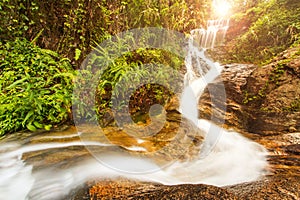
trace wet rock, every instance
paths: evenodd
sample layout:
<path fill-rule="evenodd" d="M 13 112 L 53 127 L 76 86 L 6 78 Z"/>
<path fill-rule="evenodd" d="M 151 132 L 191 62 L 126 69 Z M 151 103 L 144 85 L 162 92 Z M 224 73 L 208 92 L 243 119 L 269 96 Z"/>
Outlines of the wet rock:
<path fill-rule="evenodd" d="M 243 89 L 247 83 L 247 77 L 257 68 L 255 65 L 239 64 L 232 64 L 224 66 L 221 76 L 216 79 L 213 83 L 209 84 L 207 88 L 204 92 L 200 99 L 199 104 L 199 114 L 201 118 L 209 119 L 220 125 L 224 124 L 228 126 L 233 127 L 240 129 L 244 129 L 248 126 L 248 122 L 251 117 L 251 113 L 244 111 L 247 109 L 243 102 L 244 98 Z"/>
<path fill-rule="evenodd" d="M 295 74 L 299 77 L 300 77 L 300 59 L 299 46 L 296 46 L 291 48 L 287 50 L 286 50 L 278 55 L 274 60 L 274 62 L 277 62 L 281 60 L 285 60 L 290 59 L 290 62 L 287 63 L 287 67 L 294 71 Z"/>
<path fill-rule="evenodd" d="M 274 135 L 281 134 L 287 132 L 294 132 L 299 131 L 300 127 L 300 112 L 267 112 L 251 109 L 253 110 L 246 110 L 250 113 L 250 117 L 247 122 L 246 130 L 253 133 L 258 133 L 262 135 Z"/>
<path fill-rule="evenodd" d="M 202 96 L 199 103 L 199 112 L 201 117 L 212 120 L 219 124 L 240 129 L 249 132 L 265 135 L 274 135 L 289 132 L 295 132 L 300 131 L 300 61 L 299 48 L 292 48 L 281 54 L 271 63 L 265 66 L 261 67 L 250 65 L 233 64 L 225 66 L 221 75 L 215 82 L 210 84 L 205 92 Z M 221 98 L 222 91 L 221 91 L 223 85 L 226 91 L 226 100 Z"/>
<path fill-rule="evenodd" d="M 269 151 L 268 157 L 270 174 L 262 180 L 225 187 L 218 187 L 200 184 L 189 184 L 168 186 L 159 184 L 125 180 L 104 180 L 92 181 L 72 192 L 66 199 L 176 199 L 299 199 L 300 178 L 300 133 L 296 133 L 300 128 L 300 112 L 282 109 L 292 103 L 299 93 L 299 61 L 298 57 L 285 64 L 286 70 L 278 80 L 278 84 L 269 85 L 263 98 L 257 99 L 245 104 L 246 91 L 253 94 L 258 93 L 269 79 L 275 64 L 271 64 L 264 67 L 259 67 L 252 65 L 243 65 L 237 64 L 227 65 L 219 78 L 206 89 L 199 102 L 199 113 L 202 118 L 211 119 L 215 122 L 226 127 L 233 127 L 239 129 L 243 134 L 261 144 Z M 134 144 L 147 149 L 151 153 L 171 142 L 174 138 L 175 132 L 182 137 L 167 148 L 154 156 L 167 161 L 175 157 L 186 154 L 190 146 L 199 146 L 203 138 L 193 137 L 199 133 L 197 128 L 190 122 L 182 117 L 178 111 L 179 101 L 175 99 L 166 106 L 167 122 L 160 132 L 149 139 L 145 138 L 146 142 L 142 145 L 119 129 L 111 126 L 105 128 L 105 137 L 115 144 L 126 149 Z M 86 156 L 87 151 L 78 147 L 63 151 L 57 149 L 61 156 L 57 158 L 56 154 L 46 155 L 41 152 L 22 155 L 28 163 L 59 163 L 63 159 L 78 156 L 73 162 L 62 163 L 62 167 L 78 162 Z M 290 52 L 285 52 L 281 59 L 290 58 Z M 35 140 L 28 138 L 25 142 L 35 144 Z M 108 124 L 111 124 L 111 114 L 107 114 Z M 39 142 L 46 140 L 44 135 L 39 137 Z M 226 99 L 224 100 L 222 92 L 225 87 Z M 73 136 L 65 140 L 74 141 Z M 53 140 L 52 142 L 60 142 L 60 139 Z M 180 152 L 180 148 L 186 151 Z M 21 140 L 24 135 L 20 135 Z M 186 145 L 183 143 L 187 140 Z M 45 167 L 40 164 L 41 168 Z"/>
<path fill-rule="evenodd" d="M 244 97 L 248 100 L 247 105 L 248 111 L 253 117 L 249 119 L 247 127 L 249 131 L 262 134 L 278 134 L 284 132 L 295 132 L 300 130 L 300 78 L 299 74 L 300 70 L 300 62 L 299 47 L 295 48 L 292 48 L 284 52 L 280 55 L 271 63 L 263 67 L 257 67 L 257 69 L 253 71 L 247 79 L 247 83 L 243 88 L 248 96 Z"/>
<path fill-rule="evenodd" d="M 299 199 L 300 177 L 300 158 L 299 154 L 300 150 L 300 134 L 295 132 L 300 130 L 300 113 L 296 110 L 289 109 L 294 100 L 298 98 L 300 93 L 299 87 L 300 83 L 299 77 L 300 67 L 300 61 L 299 56 L 291 59 L 294 49 L 285 52 L 270 64 L 263 67 L 259 67 L 252 65 L 242 65 L 238 64 L 226 65 L 220 77 L 209 85 L 200 99 L 198 109 L 201 118 L 209 119 L 222 126 L 238 129 L 246 136 L 263 145 L 269 152 L 268 160 L 269 162 L 269 175 L 261 180 L 224 187 L 223 188 L 201 184 L 189 185 L 190 184 L 169 186 L 152 183 L 144 183 L 125 180 L 115 180 L 91 182 L 87 189 L 89 198 L 94 200 L 97 199 Z M 174 123 L 178 123 L 182 120 L 177 112 L 179 105 L 178 99 L 172 99 L 170 104 L 165 106 L 168 114 L 168 121 Z M 290 59 L 284 66 L 284 72 L 277 78 L 276 82 L 270 83 L 274 69 L 279 62 L 284 59 Z M 226 97 L 224 100 L 224 87 Z M 258 96 L 253 99 L 253 95 Z M 252 96 L 252 100 L 248 99 Z"/>
<path fill-rule="evenodd" d="M 257 181 L 222 187 L 223 188 L 200 184 L 189 185 L 189 184 L 169 186 L 152 183 L 144 183 L 126 180 L 115 180 L 90 182 L 88 190 L 89 190 L 89 198 L 93 200 L 98 199 L 281 199 L 286 200 L 293 199 L 299 199 L 300 169 L 300 156 L 297 154 L 299 149 L 300 133 L 286 133 L 288 134 L 264 136 L 252 134 L 254 140 L 265 146 L 269 152 L 268 160 L 270 165 L 269 167 L 270 173 L 262 179 Z"/>
<path fill-rule="evenodd" d="M 289 154 L 300 155 L 300 144 L 294 144 L 286 146 L 282 147 L 284 148 L 285 152 Z"/>
<path fill-rule="evenodd" d="M 256 182 L 239 184 L 234 186 L 227 187 L 228 191 L 232 192 L 237 195 L 241 199 L 271 199 L 294 200 L 298 200 L 300 197 L 300 177 L 298 176 L 293 177 L 281 176 L 274 177 L 270 177 L 263 180 L 257 181 Z"/>
<path fill-rule="evenodd" d="M 152 183 L 144 183 L 122 180 L 124 181 L 113 181 L 115 182 L 108 181 L 100 182 L 96 184 L 89 189 L 90 200 L 103 199 L 147 199 L 151 200 L 162 199 L 204 199 L 202 200 L 209 199 L 228 199 L 232 200 L 237 198 L 233 193 L 229 192 L 224 189 L 217 187 L 208 185 L 198 184 L 193 185 L 191 184 L 175 185 L 171 186 L 163 185 Z"/>

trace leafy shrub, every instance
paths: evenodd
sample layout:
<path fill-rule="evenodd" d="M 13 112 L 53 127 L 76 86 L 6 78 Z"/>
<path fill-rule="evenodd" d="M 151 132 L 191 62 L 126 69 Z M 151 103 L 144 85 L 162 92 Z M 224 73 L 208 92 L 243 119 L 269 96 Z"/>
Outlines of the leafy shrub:
<path fill-rule="evenodd" d="M 112 106 L 120 112 L 123 109 L 128 109 L 131 115 L 142 114 L 148 113 L 150 107 L 154 104 L 159 104 L 163 105 L 168 102 L 174 91 L 170 91 L 171 84 L 175 85 L 180 84 L 179 78 L 177 74 L 173 74 L 166 66 L 173 68 L 175 71 L 181 69 L 184 64 L 183 58 L 168 51 L 160 49 L 138 48 L 132 52 L 126 46 L 126 38 L 123 42 L 119 37 L 117 40 L 111 41 L 107 40 L 109 48 L 95 48 L 95 53 L 91 53 L 85 67 L 77 74 L 77 83 L 75 86 L 75 91 L 80 92 L 75 95 L 81 99 L 74 98 L 73 111 L 77 119 L 91 120 L 95 120 L 93 112 L 96 112 L 100 121 L 105 114 L 111 110 Z M 88 80 L 93 80 L 96 76 L 98 81 L 85 81 Z M 162 80 L 159 84 L 155 84 L 157 80 Z M 118 52 L 126 52 L 119 56 Z M 179 80 L 175 83 L 169 80 Z M 148 77 L 152 80 L 144 80 Z M 157 72 L 153 70 L 160 68 Z M 115 91 L 114 96 L 112 91 Z"/>
<path fill-rule="evenodd" d="M 228 41 L 225 48 L 227 62 L 238 62 L 255 63 L 259 64 L 272 58 L 289 47 L 295 42 L 299 41 L 300 27 L 299 19 L 300 17 L 300 1 L 296 0 L 271 0 L 267 1 L 261 1 L 254 7 L 240 13 L 235 14 L 232 19 L 231 28 L 229 29 L 227 39 Z"/>
<path fill-rule="evenodd" d="M 14 40 L 15 37 L 24 37 L 31 41 L 40 30 L 44 30 L 36 42 L 37 46 L 53 50 L 73 61 L 71 62 L 78 67 L 85 57 L 90 51 L 94 40 L 98 41 L 97 42 L 108 35 L 113 35 L 130 29 L 142 27 L 162 27 L 183 32 L 188 32 L 192 29 L 203 25 L 207 17 L 211 0 L 122 0 L 118 1 L 106 0 L 78 0 L 74 1 L 68 0 L 53 1 L 45 0 L 4 0 L 0 2 L 0 13 L 1 17 L 0 24 L 0 40 Z"/>
<path fill-rule="evenodd" d="M 17 39 L 13 42 L 8 42 L 4 44 L 0 44 L 0 135 L 23 129 L 27 129 L 33 131 L 37 129 L 42 128 L 49 130 L 52 125 L 61 123 L 69 119 L 70 114 L 73 72 L 68 59 L 61 59 L 55 52 L 38 47 L 24 39 Z"/>

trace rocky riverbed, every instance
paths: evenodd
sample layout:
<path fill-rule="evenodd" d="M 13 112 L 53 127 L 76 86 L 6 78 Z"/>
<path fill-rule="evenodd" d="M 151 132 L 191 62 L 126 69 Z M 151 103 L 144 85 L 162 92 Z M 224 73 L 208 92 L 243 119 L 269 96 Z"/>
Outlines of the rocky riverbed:
<path fill-rule="evenodd" d="M 198 108 L 201 118 L 208 119 L 227 129 L 233 129 L 248 138 L 264 146 L 268 151 L 268 160 L 267 175 L 256 181 L 221 187 L 202 184 L 163 185 L 157 183 L 140 181 L 118 177 L 112 179 L 95 176 L 84 184 L 74 189 L 64 198 L 68 200 L 72 199 L 76 200 L 117 199 L 259 199 L 300 199 L 300 128 L 299 111 L 297 104 L 299 97 L 300 58 L 295 49 L 290 49 L 265 67 L 258 67 L 253 65 L 237 64 L 226 65 L 220 77 L 210 84 L 200 99 Z M 111 126 L 106 127 L 101 138 L 92 127 L 83 127 L 87 134 L 86 138 L 80 138 L 75 127 L 67 127 L 53 132 L 33 133 L 17 133 L 5 136 L 0 143 L 17 142 L 25 146 L 39 144 L 57 146 L 50 151 L 44 148 L 33 152 L 23 153 L 22 158 L 26 163 L 33 166 L 33 172 L 49 167 L 54 167 L 58 169 L 67 169 L 80 163 L 88 157 L 90 153 L 85 147 L 76 143 L 86 139 L 102 142 L 108 139 L 115 145 L 120 146 L 119 151 L 129 151 L 132 146 L 144 149 L 146 154 L 160 162 L 168 162 L 175 157 L 182 161 L 192 159 L 203 140 L 196 127 L 189 121 L 183 118 L 177 110 L 179 104 L 177 99 L 173 99 L 166 107 L 166 116 L 167 122 L 159 133 L 150 137 L 146 137 L 143 132 L 133 131 L 141 137 L 145 137 L 145 141 L 141 143 L 117 127 Z M 224 85 L 226 92 L 226 102 L 219 95 Z M 74 145 L 59 148 L 65 144 L 73 142 Z M 166 148 L 162 148 L 169 143 L 173 144 Z M 274 73 L 278 75 L 274 81 Z M 34 192 L 28 196 L 34 197 Z"/>
<path fill-rule="evenodd" d="M 81 199 L 82 195 L 87 199 L 200 199 L 300 199 L 300 114 L 298 106 L 300 96 L 300 65 L 299 46 L 284 52 L 275 59 L 269 64 L 262 67 L 251 65 L 232 64 L 226 66 L 220 77 L 213 83 L 209 85 L 206 91 L 202 96 L 199 103 L 199 113 L 202 118 L 210 119 L 223 127 L 236 130 L 245 136 L 261 144 L 268 150 L 269 174 L 261 179 L 254 182 L 245 183 L 223 187 L 218 187 L 200 184 L 188 185 L 179 185 L 169 186 L 152 183 L 146 183 L 131 181 L 126 179 L 99 181 L 96 180 L 88 182 L 85 188 L 75 195 L 74 199 Z M 226 102 L 222 102 L 221 98 L 218 95 L 218 91 L 224 83 L 226 91 Z M 226 113 L 221 107 L 226 105 Z"/>

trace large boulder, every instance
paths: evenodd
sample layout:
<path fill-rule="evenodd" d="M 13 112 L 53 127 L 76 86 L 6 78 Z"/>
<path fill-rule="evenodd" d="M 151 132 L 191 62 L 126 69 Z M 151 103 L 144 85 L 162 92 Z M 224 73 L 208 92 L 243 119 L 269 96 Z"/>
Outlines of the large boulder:
<path fill-rule="evenodd" d="M 266 135 L 270 135 L 279 134 L 285 132 L 291 132 L 300 131 L 300 56 L 299 47 L 289 49 L 281 54 L 269 64 L 264 66 L 260 66 L 236 64 L 226 65 L 220 77 L 215 82 L 210 84 L 200 100 L 199 106 L 200 116 L 208 119 L 212 118 L 212 107 L 215 111 L 214 118 L 217 118 L 216 123 L 222 122 L 221 117 L 225 116 L 225 125 L 241 129 L 249 132 Z M 223 102 L 216 91 L 220 88 L 223 83 L 226 90 L 226 102 Z M 225 104 L 227 109 L 225 113 L 223 109 L 217 109 Z"/>

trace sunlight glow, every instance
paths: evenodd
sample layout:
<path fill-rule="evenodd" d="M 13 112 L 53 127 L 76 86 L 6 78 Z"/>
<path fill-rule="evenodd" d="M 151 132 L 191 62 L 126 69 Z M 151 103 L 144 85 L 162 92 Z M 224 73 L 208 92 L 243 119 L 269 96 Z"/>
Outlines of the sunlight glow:
<path fill-rule="evenodd" d="M 231 8 L 231 6 L 229 2 L 225 0 L 213 0 L 213 5 L 214 13 L 219 17 L 225 17 L 228 13 Z"/>

